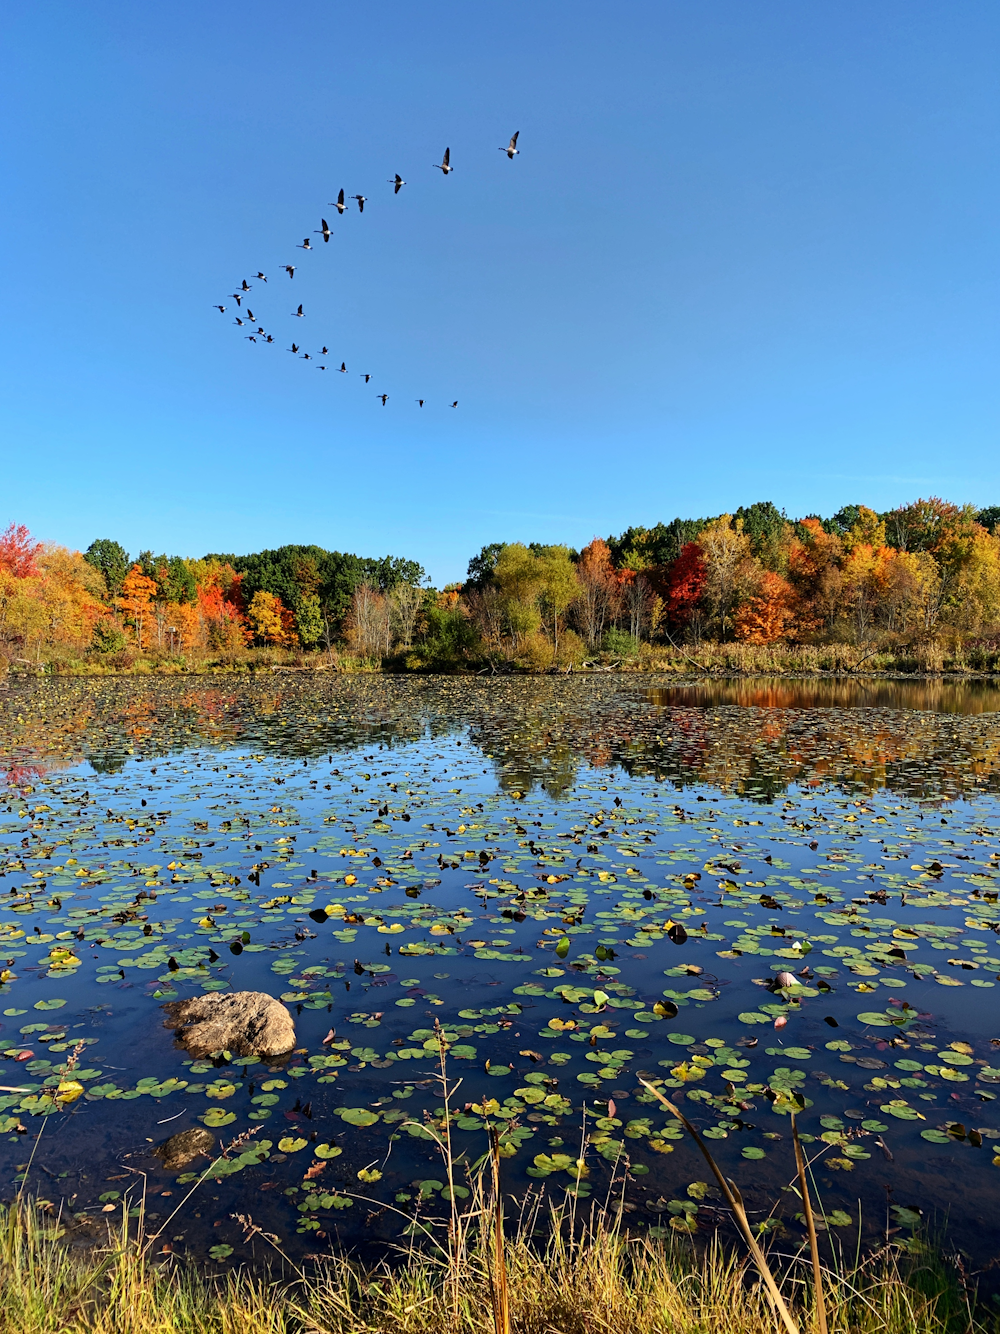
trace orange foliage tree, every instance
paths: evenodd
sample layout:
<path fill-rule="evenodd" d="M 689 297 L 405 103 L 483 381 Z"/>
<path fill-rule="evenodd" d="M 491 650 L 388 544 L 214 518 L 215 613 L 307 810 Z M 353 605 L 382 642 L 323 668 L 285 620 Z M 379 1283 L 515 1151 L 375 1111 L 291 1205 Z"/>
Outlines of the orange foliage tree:
<path fill-rule="evenodd" d="M 153 609 L 153 600 L 157 591 L 157 586 L 154 580 L 145 575 L 138 564 L 134 564 L 123 582 L 122 595 L 115 601 L 127 623 L 131 624 L 140 650 L 145 646 L 144 640 L 149 627 Z"/>
<path fill-rule="evenodd" d="M 579 589 L 576 605 L 576 614 L 578 626 L 587 644 L 592 647 L 600 642 L 606 627 L 618 611 L 621 590 L 617 574 L 612 565 L 610 548 L 603 539 L 595 537 L 581 552 L 577 566 Z"/>
<path fill-rule="evenodd" d="M 212 648 L 232 651 L 243 647 L 252 641 L 253 631 L 245 613 L 242 591 L 242 576 L 234 571 L 230 565 L 209 561 L 203 569 L 198 569 L 196 597 L 200 624 L 200 633 Z"/>
<path fill-rule="evenodd" d="M 772 571 L 764 571 L 761 575 L 757 591 L 742 603 L 735 614 L 734 631 L 736 639 L 752 644 L 770 644 L 782 639 L 794 616 L 794 592 L 788 581 Z"/>

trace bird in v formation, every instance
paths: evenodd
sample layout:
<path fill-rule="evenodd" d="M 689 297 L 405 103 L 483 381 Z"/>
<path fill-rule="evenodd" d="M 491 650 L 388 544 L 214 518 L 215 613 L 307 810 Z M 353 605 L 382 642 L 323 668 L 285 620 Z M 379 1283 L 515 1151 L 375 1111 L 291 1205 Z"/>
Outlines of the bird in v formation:
<path fill-rule="evenodd" d="M 513 134 L 506 147 L 500 146 L 499 151 L 506 153 L 510 161 L 520 153 L 517 143 L 520 131 Z M 455 170 L 450 162 L 450 146 L 445 149 L 441 163 L 431 164 L 445 176 Z M 337 200 L 331 203 L 342 217 L 347 208 L 345 190 L 340 188 Z M 243 278 L 239 291 L 231 295 L 239 307 L 243 298 L 251 289 L 251 285 Z M 396 172 L 388 181 L 396 196 L 407 182 Z M 321 227 L 313 233 L 322 235 L 325 245 L 331 238 L 332 232 L 326 219 L 321 217 Z M 263 327 L 258 327 L 256 334 L 244 336 L 248 341 L 257 342 L 257 335 L 262 336 L 267 343 L 273 343 L 273 336 L 267 335 Z M 350 197 L 358 203 L 359 213 L 363 213 L 368 197 L 359 193 Z M 307 235 L 297 248 L 310 252 L 313 248 Z M 286 264 L 284 268 L 290 279 L 294 279 L 296 265 Z M 293 317 L 304 318 L 303 304 L 299 304 L 296 311 L 292 313 Z M 254 276 L 257 280 L 267 283 L 267 276 L 259 269 Z M 250 323 L 257 323 L 256 318 L 248 308 L 246 313 Z M 420 398 L 414 400 L 421 409 L 425 405 L 426 399 Z M 243 328 L 245 322 L 237 316 L 233 322 Z M 389 394 L 378 394 L 385 407 Z M 371 373 L 361 373 L 367 385 L 371 378 Z M 225 314 L 226 307 L 218 303 L 214 308 Z M 298 345 L 293 342 L 290 351 L 298 355 Z M 346 363 L 342 362 L 340 369 L 341 373 L 347 373 Z M 312 360 L 310 354 L 302 353 L 302 360 Z M 319 355 L 328 355 L 328 349 L 325 345 Z M 452 408 L 458 408 L 458 399 L 448 405 Z M 326 365 L 318 365 L 316 369 L 327 370 Z"/>

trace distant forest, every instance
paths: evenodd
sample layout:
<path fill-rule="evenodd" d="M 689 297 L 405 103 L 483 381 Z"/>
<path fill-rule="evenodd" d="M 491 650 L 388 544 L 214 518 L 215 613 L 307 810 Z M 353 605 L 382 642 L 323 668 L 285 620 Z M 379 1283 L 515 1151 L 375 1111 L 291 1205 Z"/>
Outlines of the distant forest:
<path fill-rule="evenodd" d="M 368 558 L 305 544 L 241 555 L 214 552 L 198 559 L 143 551 L 133 557 L 114 539 L 98 538 L 82 553 L 35 541 L 25 527 L 13 524 L 0 537 L 0 652 L 7 662 L 50 663 L 56 668 L 173 664 L 267 660 L 266 650 L 302 655 L 327 653 L 349 668 L 443 669 L 504 663 L 530 670 L 637 657 L 662 647 L 684 654 L 711 645 L 850 645 L 894 650 L 933 643 L 1000 645 L 1000 505 L 977 509 L 931 496 L 881 514 L 860 504 L 847 506 L 831 517 L 791 519 L 771 502 L 758 502 L 729 514 L 630 528 L 618 536 L 596 537 L 579 552 L 563 545 L 495 542 L 470 559 L 465 581 L 435 590 L 417 560 L 393 556 Z"/>

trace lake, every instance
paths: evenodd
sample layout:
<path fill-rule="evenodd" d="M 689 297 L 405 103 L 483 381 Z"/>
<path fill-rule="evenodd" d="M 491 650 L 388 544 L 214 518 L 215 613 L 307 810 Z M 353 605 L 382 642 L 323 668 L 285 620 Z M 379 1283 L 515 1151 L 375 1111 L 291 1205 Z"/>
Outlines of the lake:
<path fill-rule="evenodd" d="M 996 1252 L 1000 1147 L 1000 939 L 1000 691 L 987 683 L 794 681 L 676 682 L 651 676 L 462 679 L 275 675 L 262 677 L 51 680 L 12 685 L 0 695 L 0 758 L 7 784 L 0 815 L 0 1196 L 11 1198 L 31 1161 L 28 1188 L 62 1208 L 72 1236 L 93 1237 L 147 1186 L 147 1233 L 162 1228 L 206 1163 L 167 1173 L 151 1151 L 174 1132 L 204 1125 L 234 1150 L 162 1232 L 176 1251 L 236 1263 L 253 1258 L 235 1214 L 251 1214 L 293 1257 L 396 1241 L 407 1226 L 447 1215 L 449 1190 L 435 1139 L 445 1128 L 435 1025 L 445 1039 L 458 1189 L 487 1149 L 486 1114 L 502 1127 L 504 1185 L 513 1194 L 575 1191 L 584 1206 L 619 1199 L 633 1229 L 653 1234 L 711 1228 L 718 1215 L 702 1157 L 639 1080 L 651 1080 L 683 1108 L 744 1194 L 753 1220 L 800 1238 L 788 1109 L 796 1104 L 829 1227 L 848 1246 L 947 1222 L 949 1240 L 978 1262 Z M 278 1061 L 193 1060 L 163 1025 L 165 1001 L 226 989 L 267 991 L 289 1005 L 298 1031 L 295 1054 Z M 86 1092 L 62 1106 L 56 1090 L 71 1078 Z"/>

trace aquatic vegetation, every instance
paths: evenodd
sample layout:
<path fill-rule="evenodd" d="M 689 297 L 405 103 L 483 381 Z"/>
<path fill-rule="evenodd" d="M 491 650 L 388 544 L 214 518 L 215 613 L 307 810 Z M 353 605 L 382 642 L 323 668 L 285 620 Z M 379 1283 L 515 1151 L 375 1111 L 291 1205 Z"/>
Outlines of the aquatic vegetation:
<path fill-rule="evenodd" d="M 165 1193 L 197 1177 L 166 1173 L 152 1151 L 172 1133 L 195 1127 L 257 1137 L 215 1169 L 196 1213 L 179 1221 L 177 1245 L 244 1251 L 228 1216 L 249 1201 L 268 1227 L 312 1247 L 334 1235 L 373 1242 L 399 1235 L 399 1210 L 429 1219 L 467 1184 L 494 1125 L 508 1189 L 598 1199 L 620 1180 L 631 1225 L 654 1236 L 714 1225 L 714 1205 L 681 1193 L 694 1174 L 692 1152 L 654 1091 L 680 1104 L 728 1171 L 745 1173 L 748 1210 L 771 1198 L 788 1171 L 789 1111 L 795 1108 L 833 1226 L 880 1232 L 887 1179 L 901 1207 L 944 1212 L 960 1177 L 966 1202 L 950 1222 L 966 1246 L 987 1240 L 978 1217 L 994 1188 L 1000 1041 L 982 997 L 1000 978 L 1000 846 L 994 790 L 1000 770 L 1000 718 L 891 711 L 665 707 L 634 681 L 333 680 L 191 686 L 48 681 L 0 699 L 10 780 L 0 826 L 0 1163 L 7 1181 L 22 1179 L 30 1151 L 60 1185 L 75 1227 L 100 1214 L 105 1184 L 136 1169 L 155 1174 Z M 229 988 L 275 994 L 295 1014 L 297 1049 L 262 1062 L 220 1052 L 194 1059 L 163 1029 L 163 1003 Z M 435 1174 L 436 1140 L 450 1135 L 458 1173 L 452 1186 Z M 441 1048 L 461 1092 L 445 1107 L 436 1082 Z M 801 1235 L 790 1200 L 773 1218 Z"/>

